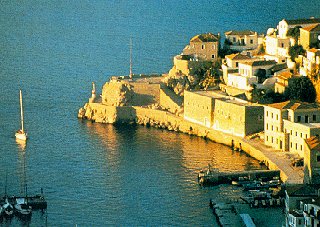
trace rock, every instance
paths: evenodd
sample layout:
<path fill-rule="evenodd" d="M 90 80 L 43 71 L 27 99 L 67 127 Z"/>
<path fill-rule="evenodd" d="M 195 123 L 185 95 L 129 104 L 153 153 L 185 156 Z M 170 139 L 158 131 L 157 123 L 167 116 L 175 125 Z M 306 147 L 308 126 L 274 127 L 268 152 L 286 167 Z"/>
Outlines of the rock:
<path fill-rule="evenodd" d="M 102 103 L 106 105 L 115 106 L 129 106 L 132 101 L 132 100 L 134 93 L 130 84 L 124 81 L 112 81 L 105 83 L 102 90 Z"/>

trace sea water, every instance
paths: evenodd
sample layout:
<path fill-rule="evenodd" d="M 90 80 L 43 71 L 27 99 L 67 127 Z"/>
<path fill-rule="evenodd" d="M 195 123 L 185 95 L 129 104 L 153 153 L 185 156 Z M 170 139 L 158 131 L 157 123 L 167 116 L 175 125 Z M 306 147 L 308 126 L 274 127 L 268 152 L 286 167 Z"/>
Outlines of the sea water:
<path fill-rule="evenodd" d="M 132 38 L 133 72 L 138 74 L 161 73 L 168 72 L 172 65 L 173 56 L 180 53 L 193 35 L 206 32 L 222 34 L 226 31 L 250 29 L 264 34 L 269 27 L 275 27 L 282 18 L 303 18 L 312 16 L 319 17 L 320 2 L 301 0 L 269 1 L 265 0 L 257 1 L 236 0 L 224 1 L 141 0 L 75 1 L 11 1 L 0 1 L 0 193 L 4 194 L 6 186 L 9 195 L 23 194 L 26 183 L 30 195 L 38 193 L 43 188 L 48 204 L 47 212 L 34 212 L 30 222 L 22 222 L 14 217 L 11 221 L 3 220 L 2 225 L 59 226 L 104 226 L 108 225 L 129 226 L 157 226 L 161 225 L 186 226 L 209 226 L 215 224 L 215 219 L 208 207 L 209 198 L 222 201 L 239 197 L 241 189 L 226 185 L 202 189 L 197 183 L 197 172 L 209 164 L 222 171 L 236 171 L 260 168 L 258 162 L 242 153 L 233 153 L 228 147 L 188 135 L 137 126 L 118 126 L 97 124 L 77 119 L 77 111 L 88 100 L 91 90 L 91 82 L 95 80 L 99 94 L 103 84 L 113 75 L 129 75 L 129 42 Z M 15 131 L 20 128 L 19 89 L 23 92 L 25 126 L 29 139 L 26 145 L 17 143 L 14 137 Z M 282 214 L 278 214 L 275 223 L 281 223 Z"/>

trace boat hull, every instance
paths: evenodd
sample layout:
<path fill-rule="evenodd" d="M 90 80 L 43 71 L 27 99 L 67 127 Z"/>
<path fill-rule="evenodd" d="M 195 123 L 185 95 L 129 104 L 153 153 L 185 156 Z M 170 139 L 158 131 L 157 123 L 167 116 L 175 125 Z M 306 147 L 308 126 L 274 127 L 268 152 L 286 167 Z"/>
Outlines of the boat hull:
<path fill-rule="evenodd" d="M 15 135 L 16 139 L 24 141 L 28 140 L 27 139 L 27 134 L 25 133 L 17 132 Z"/>

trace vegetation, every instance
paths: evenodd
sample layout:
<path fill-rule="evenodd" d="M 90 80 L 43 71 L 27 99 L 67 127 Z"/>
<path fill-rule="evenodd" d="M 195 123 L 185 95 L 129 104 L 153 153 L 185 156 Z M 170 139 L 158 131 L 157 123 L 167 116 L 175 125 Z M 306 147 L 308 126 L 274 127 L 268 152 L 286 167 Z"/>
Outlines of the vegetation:
<path fill-rule="evenodd" d="M 320 49 L 320 40 L 319 40 L 315 42 L 310 44 L 310 48 L 313 48 Z"/>
<path fill-rule="evenodd" d="M 232 45 L 232 42 L 230 41 L 231 40 L 225 39 L 223 47 L 219 49 L 219 53 L 218 53 L 221 58 L 225 58 L 226 55 L 235 54 L 233 53 L 237 53 L 240 51 L 232 50 L 230 49 L 230 45 Z"/>
<path fill-rule="evenodd" d="M 301 26 L 297 26 L 293 28 L 290 28 L 287 33 L 287 36 L 293 37 L 295 39 L 295 43 L 298 43 L 298 40 L 300 36 L 300 30 Z"/>
<path fill-rule="evenodd" d="M 254 84 L 254 88 L 252 92 L 252 102 L 256 102 L 262 104 L 268 104 L 273 103 L 282 102 L 286 100 L 285 96 L 279 93 L 275 93 L 274 91 L 266 91 L 263 89 L 257 89 L 255 85 Z"/>
<path fill-rule="evenodd" d="M 260 55 L 265 53 L 265 48 L 263 44 L 260 44 L 258 48 L 258 50 L 257 54 Z"/>
<path fill-rule="evenodd" d="M 255 76 L 258 78 L 258 83 L 263 83 L 266 79 L 267 78 L 266 74 L 266 70 L 264 69 L 259 69 L 255 72 Z"/>
<path fill-rule="evenodd" d="M 311 81 L 308 77 L 301 76 L 301 77 L 290 78 L 289 83 L 287 88 L 285 91 L 284 95 L 286 99 L 295 100 L 312 103 L 313 102 L 315 102 L 316 98 L 316 91 Z"/>
<path fill-rule="evenodd" d="M 299 56 L 297 55 L 300 55 L 301 53 L 301 55 L 305 54 L 306 51 L 305 51 L 301 45 L 299 45 L 295 44 L 295 45 L 290 47 L 289 50 L 289 54 L 291 58 L 292 61 L 295 61 L 295 58 Z"/>

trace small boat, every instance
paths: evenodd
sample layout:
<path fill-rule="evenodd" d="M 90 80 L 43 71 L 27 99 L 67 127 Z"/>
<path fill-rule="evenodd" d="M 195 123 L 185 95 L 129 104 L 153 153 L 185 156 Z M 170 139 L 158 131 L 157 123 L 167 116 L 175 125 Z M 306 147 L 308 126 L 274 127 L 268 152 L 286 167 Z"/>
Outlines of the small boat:
<path fill-rule="evenodd" d="M 23 111 L 22 96 L 22 92 L 20 89 L 20 105 L 21 121 L 21 129 L 18 130 L 15 134 L 16 139 L 24 141 L 28 140 L 27 139 L 27 134 L 24 130 L 24 126 Z"/>
<path fill-rule="evenodd" d="M 5 216 L 10 217 L 12 217 L 14 212 L 14 208 L 13 208 L 12 204 L 9 203 L 7 198 L 6 197 L 4 205 L 2 207 L 3 211 Z"/>
<path fill-rule="evenodd" d="M 32 214 L 32 210 L 31 206 L 28 205 L 25 198 L 17 198 L 16 200 L 16 204 L 14 206 L 15 210 L 17 214 L 23 216 L 27 216 Z"/>

